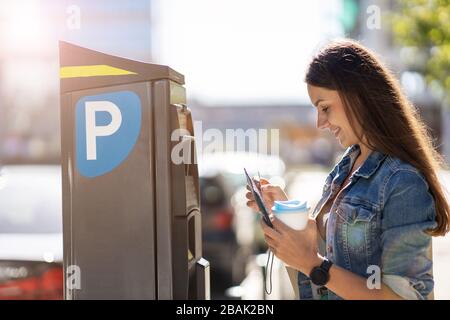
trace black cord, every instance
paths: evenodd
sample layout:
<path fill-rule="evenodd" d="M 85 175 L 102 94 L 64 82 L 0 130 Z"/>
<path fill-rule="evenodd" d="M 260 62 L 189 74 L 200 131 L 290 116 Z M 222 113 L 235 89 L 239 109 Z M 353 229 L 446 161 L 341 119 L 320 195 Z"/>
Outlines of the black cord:
<path fill-rule="evenodd" d="M 266 265 L 264 281 L 264 286 L 266 294 L 270 295 L 272 292 L 272 273 L 274 256 L 270 249 L 268 251 L 268 255 Z M 269 276 L 270 290 L 270 292 L 267 288 L 267 277 L 269 262 L 270 258 L 271 259 Z"/>

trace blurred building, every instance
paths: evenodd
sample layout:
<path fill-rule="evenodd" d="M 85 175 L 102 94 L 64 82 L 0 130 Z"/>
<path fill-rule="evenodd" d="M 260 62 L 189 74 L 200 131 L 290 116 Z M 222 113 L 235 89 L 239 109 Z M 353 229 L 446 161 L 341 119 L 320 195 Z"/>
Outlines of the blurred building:
<path fill-rule="evenodd" d="M 57 40 L 62 39 L 97 50 L 133 59 L 168 64 L 186 75 L 187 89 L 194 112 L 195 120 L 202 120 L 205 128 L 280 128 L 280 152 L 288 164 L 315 162 L 327 165 L 334 162 L 334 153 L 343 152 L 331 135 L 316 129 L 314 110 L 308 110 L 309 101 L 302 80 L 307 60 L 317 47 L 332 38 L 345 35 L 357 39 L 377 52 L 399 77 L 408 95 L 420 109 L 421 114 L 432 130 L 437 145 L 446 144 L 450 155 L 450 132 L 445 131 L 448 139 L 442 139 L 442 132 L 447 126 L 441 126 L 442 117 L 440 104 L 431 96 L 420 73 L 414 66 L 405 64 L 408 49 L 394 45 L 391 32 L 386 23 L 386 14 L 396 10 L 394 0 L 330 0 L 327 6 L 297 2 L 282 6 L 276 1 L 258 4 L 259 12 L 248 11 L 255 1 L 244 5 L 247 10 L 236 12 L 237 2 L 219 1 L 213 5 L 205 0 L 189 4 L 179 0 L 96 1 L 80 0 L 30 0 L 14 1 L 10 0 L 0 4 L 0 104 L 0 160 L 4 162 L 57 162 L 59 158 L 59 109 Z M 381 27 L 368 26 L 368 21 L 378 7 L 381 14 Z M 238 14 L 232 28 L 228 28 L 229 14 Z M 210 11 L 206 16 L 198 12 L 199 5 Z M 295 16 L 299 19 L 286 19 Z"/>
<path fill-rule="evenodd" d="M 237 106 L 222 106 L 210 107 L 192 103 L 191 108 L 195 117 L 195 121 L 201 121 L 202 132 L 209 129 L 219 130 L 224 135 L 228 129 L 234 130 L 241 129 L 245 131 L 249 129 L 265 129 L 269 130 L 274 129 L 279 130 L 279 155 L 285 162 L 287 166 L 295 166 L 309 164 L 318 164 L 326 166 L 330 166 L 334 164 L 334 158 L 336 153 L 342 151 L 331 134 L 316 128 L 316 115 L 317 111 L 310 105 L 284 105 L 262 106 L 257 105 Z M 196 135 L 202 134 L 196 131 Z M 236 151 L 245 151 L 243 150 L 233 150 Z"/>
<path fill-rule="evenodd" d="M 59 84 L 58 40 L 64 40 L 94 49 L 129 58 L 151 62 L 150 0 L 129 1 L 47 0 L 25 0 L 17 1 L 9 0 L 0 2 L 0 42 L 2 46 L 0 53 L 0 142 L 0 163 L 59 163 L 60 149 Z"/>

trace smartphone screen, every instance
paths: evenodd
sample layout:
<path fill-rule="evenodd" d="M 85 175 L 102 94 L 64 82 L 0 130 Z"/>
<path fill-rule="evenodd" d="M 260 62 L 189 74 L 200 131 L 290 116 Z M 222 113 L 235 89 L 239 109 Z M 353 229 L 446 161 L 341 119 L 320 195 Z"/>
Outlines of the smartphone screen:
<path fill-rule="evenodd" d="M 270 219 L 268 211 L 264 204 L 262 196 L 260 192 L 260 191 L 256 185 L 254 180 L 249 176 L 247 171 L 244 167 L 244 171 L 247 179 L 247 182 L 251 190 L 260 211 L 263 217 L 263 221 L 270 227 L 273 228 L 273 225 Z"/>

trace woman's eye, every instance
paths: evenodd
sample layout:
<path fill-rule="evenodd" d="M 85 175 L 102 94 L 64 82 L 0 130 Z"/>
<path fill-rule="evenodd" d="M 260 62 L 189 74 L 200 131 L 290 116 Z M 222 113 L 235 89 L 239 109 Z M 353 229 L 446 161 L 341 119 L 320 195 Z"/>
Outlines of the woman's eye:
<path fill-rule="evenodd" d="M 329 107 L 324 107 L 321 109 L 323 110 L 321 111 L 326 113 L 328 111 Z"/>

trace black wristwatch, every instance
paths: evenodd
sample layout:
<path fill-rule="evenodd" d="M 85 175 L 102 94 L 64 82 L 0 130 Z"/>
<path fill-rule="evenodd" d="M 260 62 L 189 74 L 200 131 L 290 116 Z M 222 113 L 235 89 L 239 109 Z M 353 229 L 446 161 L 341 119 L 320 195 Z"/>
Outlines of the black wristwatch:
<path fill-rule="evenodd" d="M 313 268 L 309 276 L 313 284 L 317 285 L 318 286 L 323 286 L 327 284 L 325 283 L 328 283 L 330 277 L 329 275 L 329 271 L 333 263 L 325 258 L 321 265 Z"/>

